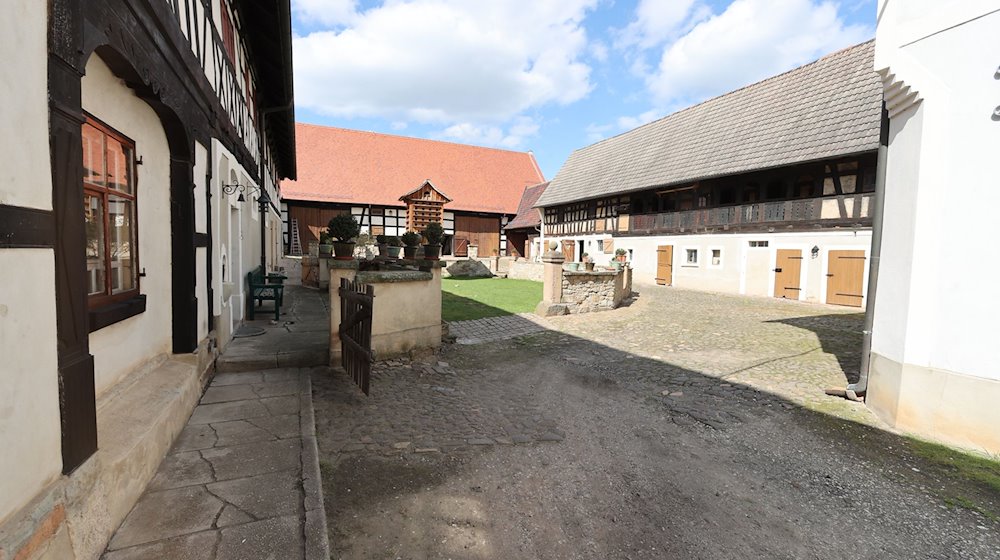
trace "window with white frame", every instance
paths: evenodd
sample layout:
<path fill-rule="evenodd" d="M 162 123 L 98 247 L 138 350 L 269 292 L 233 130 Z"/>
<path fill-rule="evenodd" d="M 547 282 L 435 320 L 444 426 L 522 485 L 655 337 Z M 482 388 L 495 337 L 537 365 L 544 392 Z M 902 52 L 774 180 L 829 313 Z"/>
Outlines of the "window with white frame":
<path fill-rule="evenodd" d="M 710 248 L 711 257 L 710 262 L 710 266 L 715 267 L 722 267 L 722 248 Z"/>
<path fill-rule="evenodd" d="M 690 266 L 697 266 L 699 261 L 698 260 L 699 258 L 698 249 L 686 248 L 686 254 L 685 265 Z"/>
<path fill-rule="evenodd" d="M 752 240 L 748 242 L 750 248 L 766 248 L 769 246 L 769 242 L 765 240 L 756 241 L 758 240 Z"/>

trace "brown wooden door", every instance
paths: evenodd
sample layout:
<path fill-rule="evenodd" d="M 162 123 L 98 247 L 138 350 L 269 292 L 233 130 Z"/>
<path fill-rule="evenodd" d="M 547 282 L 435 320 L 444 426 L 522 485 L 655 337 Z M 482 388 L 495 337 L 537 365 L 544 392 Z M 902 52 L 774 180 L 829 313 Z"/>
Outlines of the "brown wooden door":
<path fill-rule="evenodd" d="M 777 252 L 775 268 L 775 275 L 774 296 L 780 298 L 794 299 L 795 300 L 799 299 L 800 287 L 800 277 L 802 262 L 802 250 L 778 249 Z"/>
<path fill-rule="evenodd" d="M 562 246 L 564 257 L 566 262 L 574 262 L 575 250 L 575 242 L 572 240 L 562 240 Z"/>
<path fill-rule="evenodd" d="M 470 244 L 478 245 L 478 255 L 481 257 L 498 256 L 500 247 L 500 217 L 486 217 L 462 215 L 455 215 L 455 236 L 467 239 Z"/>
<path fill-rule="evenodd" d="M 468 257 L 468 251 L 469 239 L 465 238 L 460 238 L 456 237 L 454 240 L 454 256 L 461 257 Z"/>
<path fill-rule="evenodd" d="M 672 270 L 673 246 L 657 246 L 657 264 L 656 283 L 660 285 L 672 286 Z"/>
<path fill-rule="evenodd" d="M 861 307 L 863 298 L 864 282 L 864 272 L 866 259 L 864 250 L 837 250 L 829 252 L 827 280 L 827 303 L 830 304 L 857 307 Z"/>

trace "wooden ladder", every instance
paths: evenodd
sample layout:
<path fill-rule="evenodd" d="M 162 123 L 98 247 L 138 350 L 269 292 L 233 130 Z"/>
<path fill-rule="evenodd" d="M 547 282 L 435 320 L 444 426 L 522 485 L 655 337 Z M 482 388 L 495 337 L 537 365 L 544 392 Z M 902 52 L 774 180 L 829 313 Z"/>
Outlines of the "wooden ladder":
<path fill-rule="evenodd" d="M 301 243 L 297 221 L 297 218 L 291 218 L 290 232 L 291 236 L 290 249 L 290 254 L 293 255 L 298 256 L 302 255 L 302 250 Z"/>

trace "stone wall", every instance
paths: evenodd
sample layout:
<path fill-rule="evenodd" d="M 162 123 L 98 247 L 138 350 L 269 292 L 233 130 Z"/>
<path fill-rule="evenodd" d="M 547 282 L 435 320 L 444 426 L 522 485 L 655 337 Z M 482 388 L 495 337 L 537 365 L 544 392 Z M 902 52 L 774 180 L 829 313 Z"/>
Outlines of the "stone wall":
<path fill-rule="evenodd" d="M 608 271 L 563 271 L 562 278 L 562 298 L 561 303 L 566 304 L 569 313 L 584 313 L 617 308 L 626 297 L 625 286 L 625 276 L 624 272 Z"/>
<path fill-rule="evenodd" d="M 544 265 L 541 263 L 532 262 L 524 260 L 509 263 L 509 269 L 507 270 L 508 278 L 530 280 L 539 282 L 543 281 Z"/>

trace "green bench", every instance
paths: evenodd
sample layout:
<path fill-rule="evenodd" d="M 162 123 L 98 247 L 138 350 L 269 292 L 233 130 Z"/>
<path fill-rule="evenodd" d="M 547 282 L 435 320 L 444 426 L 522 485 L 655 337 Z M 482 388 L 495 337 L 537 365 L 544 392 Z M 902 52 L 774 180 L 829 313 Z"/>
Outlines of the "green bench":
<path fill-rule="evenodd" d="M 250 292 L 249 319 L 254 321 L 256 305 L 262 305 L 263 301 L 274 301 L 274 318 L 277 322 L 280 316 L 280 310 L 283 300 L 283 282 L 285 276 L 276 274 L 265 276 L 260 266 L 248 273 L 247 278 Z M 268 283 L 269 279 L 273 283 Z"/>

